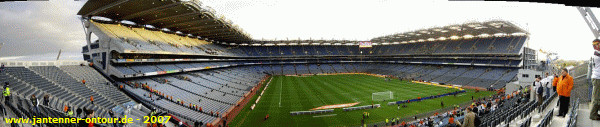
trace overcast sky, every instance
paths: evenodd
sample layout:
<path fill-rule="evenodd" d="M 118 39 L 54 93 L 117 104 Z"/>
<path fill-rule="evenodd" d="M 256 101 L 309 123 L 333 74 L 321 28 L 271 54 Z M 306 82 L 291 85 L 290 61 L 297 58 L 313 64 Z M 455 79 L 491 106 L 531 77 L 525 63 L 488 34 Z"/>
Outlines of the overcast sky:
<path fill-rule="evenodd" d="M 310 39 L 334 39 L 369 40 L 375 37 L 420 29 L 474 21 L 505 20 L 510 21 L 529 31 L 531 35 L 528 46 L 534 49 L 540 49 L 558 52 L 560 58 L 570 60 L 581 60 L 588 59 L 593 50 L 590 45 L 593 39 L 593 35 L 579 13 L 575 8 L 562 5 L 537 3 L 501 2 L 450 2 L 446 0 L 413 0 L 409 1 L 393 0 L 256 0 L 202 0 L 204 4 L 210 6 L 218 13 L 231 20 L 255 39 Z M 85 35 L 80 21 L 76 13 L 86 1 L 58 0 L 57 1 L 17 2 L 5 2 L 0 4 L 0 42 L 5 43 L 0 50 L 0 60 L 54 60 L 59 50 L 64 51 L 60 59 L 82 59 L 81 48 L 85 43 Z M 600 9 L 594 8 L 595 15 L 600 15 Z"/>

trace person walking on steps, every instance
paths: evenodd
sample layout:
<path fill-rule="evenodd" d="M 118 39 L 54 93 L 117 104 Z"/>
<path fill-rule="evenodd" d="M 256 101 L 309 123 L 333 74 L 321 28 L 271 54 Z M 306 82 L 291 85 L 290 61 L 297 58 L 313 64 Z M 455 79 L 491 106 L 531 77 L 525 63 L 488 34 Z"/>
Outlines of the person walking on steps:
<path fill-rule="evenodd" d="M 79 107 L 78 109 L 77 107 L 76 114 L 77 112 L 77 117 L 80 117 L 82 112 L 84 111 Z M 111 111 L 112 111 L 112 110 L 111 109 Z"/>
<path fill-rule="evenodd" d="M 49 106 L 49 95 L 45 94 L 47 95 L 44 95 L 43 100 L 43 105 L 48 106 Z"/>
<path fill-rule="evenodd" d="M 547 76 L 542 79 L 542 83 L 544 88 L 544 97 L 545 99 L 550 97 L 550 87 L 551 87 L 554 76 L 553 75 L 549 75 L 548 71 L 547 73 L 546 71 L 545 76 Z"/>
<path fill-rule="evenodd" d="M 542 107 L 540 107 L 543 101 L 543 89 L 541 81 L 540 83 L 541 78 L 539 77 L 538 76 L 533 84 L 535 92 L 535 94 L 537 98 L 537 106 L 541 108 Z"/>
<path fill-rule="evenodd" d="M 94 100 L 93 96 L 94 95 L 90 96 L 90 100 L 91 104 L 94 104 Z"/>
<path fill-rule="evenodd" d="M 5 102 L 5 104 L 6 104 L 8 105 L 10 101 L 10 94 L 11 96 L 10 92 L 9 83 L 7 82 L 6 81 L 3 89 L 3 94 Z"/>
<path fill-rule="evenodd" d="M 30 100 L 33 106 L 32 109 L 33 110 L 35 114 L 39 114 L 40 113 L 39 109 L 38 105 L 39 107 L 39 101 L 35 95 L 34 93 L 32 96 L 31 94 Z"/>

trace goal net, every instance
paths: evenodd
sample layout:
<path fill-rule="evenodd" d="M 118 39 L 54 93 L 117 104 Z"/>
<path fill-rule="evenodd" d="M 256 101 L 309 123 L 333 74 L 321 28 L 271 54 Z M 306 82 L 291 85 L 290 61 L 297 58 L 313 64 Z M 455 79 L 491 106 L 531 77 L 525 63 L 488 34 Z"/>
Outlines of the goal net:
<path fill-rule="evenodd" d="M 393 99 L 393 93 L 391 91 L 388 91 L 384 92 L 380 92 L 372 93 L 372 100 L 375 101 L 382 101 L 389 100 Z"/>

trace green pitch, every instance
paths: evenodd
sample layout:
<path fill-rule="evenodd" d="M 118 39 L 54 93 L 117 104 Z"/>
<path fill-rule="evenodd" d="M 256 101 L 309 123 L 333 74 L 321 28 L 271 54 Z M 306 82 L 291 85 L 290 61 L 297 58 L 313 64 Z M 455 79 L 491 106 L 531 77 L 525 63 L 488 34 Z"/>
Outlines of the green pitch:
<path fill-rule="evenodd" d="M 361 121 L 363 112 L 369 112 L 371 117 L 366 120 L 367 123 L 379 122 L 383 121 L 387 118 L 404 117 L 409 117 L 418 114 L 436 110 L 441 108 L 440 101 L 443 101 L 445 106 L 464 103 L 471 101 L 471 96 L 478 97 L 490 96 L 495 93 L 484 91 L 476 93 L 470 90 L 455 97 L 449 96 L 412 103 L 407 104 L 408 108 L 402 108 L 398 109 L 397 106 L 388 106 L 386 101 L 384 102 L 380 101 L 374 102 L 371 97 L 372 93 L 377 92 L 392 91 L 396 101 L 447 93 L 457 91 L 456 89 L 420 84 L 404 81 L 397 80 L 385 81 L 383 78 L 365 75 L 356 74 L 354 75 L 327 75 L 300 77 L 290 76 L 274 76 L 264 94 L 254 110 L 249 110 L 254 101 L 258 97 L 258 93 L 253 99 L 236 117 L 233 121 L 229 122 L 229 126 L 246 127 L 271 126 L 297 126 L 306 127 L 329 126 L 359 126 Z M 302 115 L 292 116 L 288 113 L 292 111 L 306 111 L 319 106 L 349 103 L 355 102 L 360 102 L 357 106 L 376 104 L 381 104 L 381 108 L 345 112 L 340 108 L 331 113 L 311 115 Z M 263 119 L 268 113 L 270 117 L 267 121 Z"/>

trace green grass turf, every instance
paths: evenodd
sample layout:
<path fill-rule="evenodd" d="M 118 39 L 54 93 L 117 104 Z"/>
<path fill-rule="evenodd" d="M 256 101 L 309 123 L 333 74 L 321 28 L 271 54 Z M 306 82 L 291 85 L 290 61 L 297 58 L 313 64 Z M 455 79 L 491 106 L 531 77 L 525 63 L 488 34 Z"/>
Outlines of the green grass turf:
<path fill-rule="evenodd" d="M 325 75 L 301 77 L 287 76 L 274 76 L 260 101 L 253 111 L 249 108 L 257 97 L 258 93 L 251 101 L 236 117 L 233 121 L 229 122 L 229 126 L 249 127 L 260 126 L 300 126 L 304 127 L 331 126 L 359 126 L 363 112 L 370 112 L 370 118 L 366 120 L 367 123 L 380 122 L 385 120 L 385 118 L 406 117 L 439 109 L 442 108 L 439 102 L 443 100 L 446 106 L 463 103 L 471 101 L 471 96 L 478 97 L 490 96 L 495 93 L 484 91 L 476 93 L 470 89 L 465 93 L 460 94 L 456 97 L 452 96 L 426 100 L 419 102 L 407 104 L 408 108 L 402 108 L 398 111 L 397 106 L 388 106 L 386 102 L 379 101 L 374 102 L 371 97 L 372 93 L 377 92 L 392 91 L 396 101 L 447 93 L 457 91 L 456 89 L 427 85 L 397 80 L 386 81 L 382 78 L 373 76 L 356 74 L 354 75 Z M 361 103 L 355 106 L 375 104 L 381 104 L 382 108 L 363 110 L 358 110 L 345 112 L 341 109 L 337 109 L 332 113 L 309 115 L 302 115 L 292 116 L 288 113 L 292 111 L 305 111 L 325 105 L 341 104 L 359 102 Z M 270 118 L 264 122 L 263 118 L 269 113 Z M 314 117 L 312 116 L 332 115 L 334 116 Z"/>

